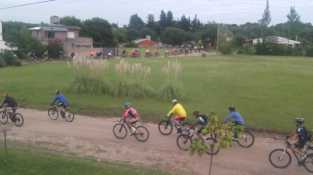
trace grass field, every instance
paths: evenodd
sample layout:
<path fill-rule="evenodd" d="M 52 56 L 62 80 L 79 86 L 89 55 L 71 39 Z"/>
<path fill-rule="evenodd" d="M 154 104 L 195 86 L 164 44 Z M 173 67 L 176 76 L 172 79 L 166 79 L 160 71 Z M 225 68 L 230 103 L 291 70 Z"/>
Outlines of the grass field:
<path fill-rule="evenodd" d="M 227 106 L 231 105 L 235 105 L 242 114 L 246 117 L 248 125 L 258 128 L 272 129 L 278 131 L 288 131 L 294 127 L 293 119 L 300 115 L 306 117 L 306 124 L 313 129 L 313 121 L 312 117 L 313 111 L 313 59 L 301 57 L 267 57 L 245 56 L 210 56 L 206 58 L 178 58 L 183 67 L 182 77 L 184 98 L 182 102 L 187 109 L 189 114 L 194 110 L 199 110 L 205 113 L 215 112 L 222 116 L 227 114 Z M 21 67 L 0 69 L 0 92 L 8 92 L 19 99 L 25 106 L 44 109 L 47 108 L 56 89 L 68 89 L 69 85 L 73 80 L 73 71 L 63 62 L 57 62 L 32 65 L 28 65 Z M 81 94 L 67 93 L 72 105 L 78 112 L 91 114 L 115 116 L 119 116 L 121 112 L 123 101 L 128 100 L 139 110 L 145 120 L 158 121 L 167 112 L 170 106 L 170 102 L 164 100 L 145 98 L 147 99 L 115 98 L 108 96 Z M 163 75 L 159 68 L 166 63 L 168 59 L 149 59 L 132 59 L 132 62 L 141 62 L 152 67 L 152 76 L 149 80 L 149 84 L 154 87 L 160 87 L 162 82 Z"/>
<path fill-rule="evenodd" d="M 0 154 L 1 159 L 0 162 L 0 175 L 90 175 L 88 174 L 97 175 L 158 175 L 165 175 L 167 174 L 157 170 L 155 170 L 139 167 L 130 166 L 123 164 L 119 164 L 104 162 L 98 162 L 91 160 L 87 160 L 72 158 L 54 154 L 48 154 L 44 153 L 21 150 L 17 150 L 9 149 L 8 159 L 4 160 L 5 155 L 2 148 Z"/>

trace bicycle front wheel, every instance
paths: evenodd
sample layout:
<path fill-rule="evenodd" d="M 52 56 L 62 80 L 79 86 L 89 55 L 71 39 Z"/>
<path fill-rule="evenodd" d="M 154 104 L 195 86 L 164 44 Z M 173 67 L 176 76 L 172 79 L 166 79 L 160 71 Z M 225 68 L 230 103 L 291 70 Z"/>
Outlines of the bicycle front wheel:
<path fill-rule="evenodd" d="M 292 159 L 290 153 L 284 149 L 278 148 L 280 149 L 274 149 L 269 155 L 269 160 L 272 166 L 273 166 L 280 169 L 287 168 L 291 163 Z"/>
<path fill-rule="evenodd" d="M 179 149 L 183 151 L 188 151 L 191 147 L 192 144 L 192 140 L 190 136 L 185 134 L 182 134 L 178 136 L 176 140 L 176 143 Z"/>
<path fill-rule="evenodd" d="M 158 127 L 159 130 L 162 135 L 170 135 L 173 131 L 173 125 L 170 121 L 166 120 L 163 120 L 159 122 Z"/>
<path fill-rule="evenodd" d="M 22 115 L 23 114 L 17 113 L 14 115 L 14 122 L 17 127 L 22 127 L 24 123 L 24 119 Z"/>
<path fill-rule="evenodd" d="M 220 149 L 217 139 L 214 137 L 210 137 L 212 136 L 205 138 L 203 139 L 205 143 L 206 143 L 208 147 L 207 154 L 210 155 L 217 155 L 219 153 Z"/>
<path fill-rule="evenodd" d="M 304 162 L 304 167 L 308 172 L 313 173 L 313 154 L 312 153 L 308 155 L 307 156 L 307 157 Z"/>
<path fill-rule="evenodd" d="M 134 135 L 136 139 L 140 142 L 145 142 L 149 139 L 150 135 L 149 131 L 146 127 L 142 126 L 138 126 L 137 128 L 136 126 L 136 131 Z"/>
<path fill-rule="evenodd" d="M 4 112 L 0 112 L 0 123 L 4 125 L 6 125 L 8 122 L 8 117 L 6 113 Z"/>
<path fill-rule="evenodd" d="M 52 108 L 48 109 L 48 115 L 51 120 L 57 120 L 59 116 L 58 112 L 56 108 Z"/>
<path fill-rule="evenodd" d="M 124 124 L 123 124 L 117 123 L 119 124 L 115 124 L 113 127 L 113 132 L 114 136 L 118 139 L 124 139 L 126 138 L 128 133 L 127 129 Z"/>

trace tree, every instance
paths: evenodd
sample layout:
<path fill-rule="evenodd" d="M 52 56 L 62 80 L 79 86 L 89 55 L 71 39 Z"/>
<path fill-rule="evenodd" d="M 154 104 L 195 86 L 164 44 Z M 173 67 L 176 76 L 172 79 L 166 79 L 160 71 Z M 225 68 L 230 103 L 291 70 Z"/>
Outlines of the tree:
<path fill-rule="evenodd" d="M 167 17 L 166 13 L 162 10 L 160 15 L 160 19 L 159 23 L 160 27 L 161 30 L 165 29 L 167 24 Z"/>
<path fill-rule="evenodd" d="M 173 13 L 170 11 L 168 11 L 166 17 L 166 27 L 169 27 L 173 25 L 174 19 Z"/>
<path fill-rule="evenodd" d="M 290 10 L 289 14 L 287 16 L 289 24 L 290 23 L 297 23 L 301 22 L 300 20 L 300 16 L 297 12 L 295 8 L 296 7 L 291 7 Z"/>
<path fill-rule="evenodd" d="M 82 24 L 81 20 L 73 16 L 66 16 L 62 18 L 61 17 L 60 22 L 61 24 L 69 26 L 74 26 L 81 27 L 82 25 Z"/>
<path fill-rule="evenodd" d="M 151 28 L 149 29 L 154 29 L 155 27 L 155 19 L 153 14 L 149 14 L 147 18 L 148 18 L 147 23 L 147 27 Z"/>
<path fill-rule="evenodd" d="M 271 16 L 269 4 L 269 0 L 267 0 L 266 4 L 266 8 L 265 9 L 262 17 L 259 21 L 259 24 L 263 26 L 268 26 L 271 22 Z"/>
<path fill-rule="evenodd" d="M 162 32 L 161 39 L 162 42 L 167 44 L 176 45 L 180 45 L 187 41 L 193 40 L 192 39 L 192 35 L 190 33 L 178 28 L 172 27 L 168 27 Z"/>
<path fill-rule="evenodd" d="M 181 18 L 181 20 L 179 22 L 179 27 L 182 29 L 186 31 L 190 31 L 191 27 L 191 25 L 190 18 L 187 18 L 184 14 Z"/>
<path fill-rule="evenodd" d="M 196 14 L 195 16 L 191 23 L 191 27 L 192 29 L 190 30 L 194 31 L 198 31 L 201 27 L 201 23 Z"/>
<path fill-rule="evenodd" d="M 109 22 L 101 18 L 94 18 L 84 21 L 83 26 L 81 31 L 81 35 L 85 36 L 92 37 L 94 41 L 94 45 L 97 47 L 111 47 L 116 45 L 116 43 L 114 43 L 114 38 L 111 25 Z"/>
<path fill-rule="evenodd" d="M 128 38 L 129 40 L 133 40 L 137 39 L 141 37 L 141 32 L 143 28 L 145 25 L 142 19 L 136 14 L 135 14 L 130 17 L 130 21 L 128 27 Z"/>

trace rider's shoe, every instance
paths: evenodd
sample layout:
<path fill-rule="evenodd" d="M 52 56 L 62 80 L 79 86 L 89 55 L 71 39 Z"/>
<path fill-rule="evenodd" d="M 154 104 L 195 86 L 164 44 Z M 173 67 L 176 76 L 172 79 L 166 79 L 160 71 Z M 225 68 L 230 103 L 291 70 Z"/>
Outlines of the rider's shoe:
<path fill-rule="evenodd" d="M 136 128 L 132 127 L 130 129 L 130 136 L 133 136 L 136 132 Z"/>
<path fill-rule="evenodd" d="M 307 157 L 307 155 L 305 154 L 301 156 L 298 162 L 299 167 L 300 166 L 303 166 L 305 161 Z"/>

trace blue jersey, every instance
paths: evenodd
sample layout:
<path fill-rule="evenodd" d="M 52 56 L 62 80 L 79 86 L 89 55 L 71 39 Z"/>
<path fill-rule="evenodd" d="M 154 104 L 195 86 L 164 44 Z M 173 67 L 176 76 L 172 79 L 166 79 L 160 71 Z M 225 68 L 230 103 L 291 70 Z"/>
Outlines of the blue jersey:
<path fill-rule="evenodd" d="M 228 117 L 225 118 L 225 121 L 231 120 L 232 121 L 239 124 L 244 125 L 245 123 L 244 119 L 240 114 L 239 112 L 230 112 Z"/>
<path fill-rule="evenodd" d="M 55 96 L 53 103 L 53 104 L 57 104 L 55 103 L 59 104 L 60 103 L 66 106 L 69 106 L 69 103 L 65 96 L 62 94 Z"/>

